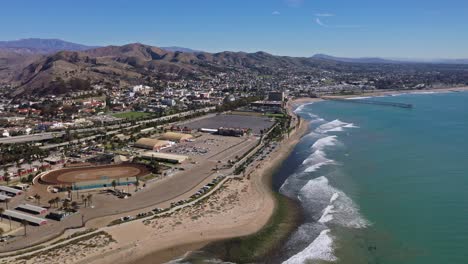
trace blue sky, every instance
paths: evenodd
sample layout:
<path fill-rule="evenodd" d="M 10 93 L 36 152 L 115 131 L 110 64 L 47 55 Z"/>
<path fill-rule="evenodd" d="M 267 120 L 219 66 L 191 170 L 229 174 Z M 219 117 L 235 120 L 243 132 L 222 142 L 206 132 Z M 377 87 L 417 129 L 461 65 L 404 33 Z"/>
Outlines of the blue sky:
<path fill-rule="evenodd" d="M 29 37 L 58 38 L 74 42 L 92 45 L 118 45 L 135 42 L 159 46 L 180 46 L 214 52 L 227 50 L 252 52 L 261 50 L 275 54 L 295 56 L 310 56 L 319 52 L 337 56 L 356 57 L 373 56 L 407 58 L 468 58 L 468 0 L 462 0 L 293 0 L 111 0 L 40 0 L 4 0 L 0 6 L 0 40 L 10 40 Z"/>

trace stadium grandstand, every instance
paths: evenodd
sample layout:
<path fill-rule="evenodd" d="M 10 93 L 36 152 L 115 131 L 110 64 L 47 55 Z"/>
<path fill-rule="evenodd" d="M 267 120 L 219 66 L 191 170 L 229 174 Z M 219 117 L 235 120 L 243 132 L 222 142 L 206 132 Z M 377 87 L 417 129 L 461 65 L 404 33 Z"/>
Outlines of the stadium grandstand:
<path fill-rule="evenodd" d="M 179 155 L 164 153 L 157 152 L 151 151 L 146 152 L 142 153 L 140 157 L 147 159 L 152 159 L 156 161 L 171 163 L 172 163 L 176 164 L 181 163 L 188 159 L 188 156 Z"/>
<path fill-rule="evenodd" d="M 174 132 L 167 132 L 162 135 L 161 135 L 159 139 L 162 140 L 166 140 L 176 142 L 182 142 L 187 141 L 194 138 L 193 137 L 193 136 L 189 134 Z"/>
<path fill-rule="evenodd" d="M 139 148 L 148 149 L 156 151 L 159 151 L 165 148 L 171 147 L 174 143 L 172 141 L 156 139 L 148 138 L 140 138 L 134 145 L 134 147 Z"/>

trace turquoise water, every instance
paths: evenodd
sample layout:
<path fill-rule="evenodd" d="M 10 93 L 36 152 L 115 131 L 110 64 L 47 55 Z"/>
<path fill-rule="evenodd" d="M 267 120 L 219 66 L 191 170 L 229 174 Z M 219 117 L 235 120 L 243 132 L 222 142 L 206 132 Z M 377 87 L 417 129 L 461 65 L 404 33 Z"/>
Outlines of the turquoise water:
<path fill-rule="evenodd" d="M 313 264 L 320 260 L 338 263 L 391 263 L 410 264 L 468 263 L 468 93 L 447 93 L 443 94 L 423 94 L 376 98 L 374 100 L 410 103 L 414 105 L 413 109 L 335 102 L 322 102 L 306 105 L 297 110 L 301 116 L 311 121 L 310 133 L 306 135 L 275 177 L 276 187 L 283 193 L 300 201 L 306 216 L 304 222 L 284 247 L 284 263 L 301 263 L 311 259 Z"/>

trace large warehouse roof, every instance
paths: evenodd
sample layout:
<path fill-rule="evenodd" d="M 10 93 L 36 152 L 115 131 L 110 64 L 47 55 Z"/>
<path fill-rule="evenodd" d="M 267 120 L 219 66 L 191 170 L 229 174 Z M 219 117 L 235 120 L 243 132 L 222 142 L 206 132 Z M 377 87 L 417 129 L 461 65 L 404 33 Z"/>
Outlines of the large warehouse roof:
<path fill-rule="evenodd" d="M 9 210 L 5 210 L 3 213 L 4 216 L 11 217 L 12 219 L 20 221 L 25 220 L 28 222 L 32 224 L 38 225 L 42 225 L 47 223 L 47 220 L 42 218 L 37 217 L 22 213 L 15 211 Z"/>
<path fill-rule="evenodd" d="M 163 140 L 148 138 L 141 138 L 135 143 L 135 147 L 142 148 L 150 149 L 161 148 L 167 146 L 169 146 L 173 143 L 169 142 L 171 141 Z"/>
<path fill-rule="evenodd" d="M 176 141 L 182 141 L 190 139 L 194 138 L 193 137 L 192 135 L 188 134 L 173 132 L 166 132 L 159 138 L 163 140 Z"/>
<path fill-rule="evenodd" d="M 10 197 L 6 195 L 0 194 L 0 201 L 3 202 L 6 200 L 9 200 L 10 198 Z"/>
<path fill-rule="evenodd" d="M 22 191 L 20 190 L 5 186 L 0 186 L 0 191 L 6 192 L 11 194 L 18 195 L 22 194 Z"/>
<path fill-rule="evenodd" d="M 17 205 L 16 209 L 22 211 L 29 212 L 33 213 L 40 214 L 47 212 L 47 209 L 42 207 L 37 206 L 28 204 L 22 204 L 18 206 Z"/>
<path fill-rule="evenodd" d="M 188 156 L 179 155 L 164 153 L 149 151 L 141 154 L 141 157 L 146 158 L 152 158 L 156 160 L 163 161 L 165 161 L 175 163 L 181 163 L 187 159 L 188 159 Z"/>

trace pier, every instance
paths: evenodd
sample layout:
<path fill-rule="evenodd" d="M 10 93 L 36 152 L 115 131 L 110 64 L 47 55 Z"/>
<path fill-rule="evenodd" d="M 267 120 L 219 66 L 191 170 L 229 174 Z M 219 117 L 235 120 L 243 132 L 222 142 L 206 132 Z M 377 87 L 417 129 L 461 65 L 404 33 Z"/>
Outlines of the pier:
<path fill-rule="evenodd" d="M 322 99 L 327 100 L 345 102 L 349 103 L 366 104 L 377 105 L 395 107 L 411 109 L 414 106 L 411 104 L 402 103 L 396 102 L 388 102 L 372 100 L 364 99 L 349 99 L 333 97 L 322 97 Z"/>

